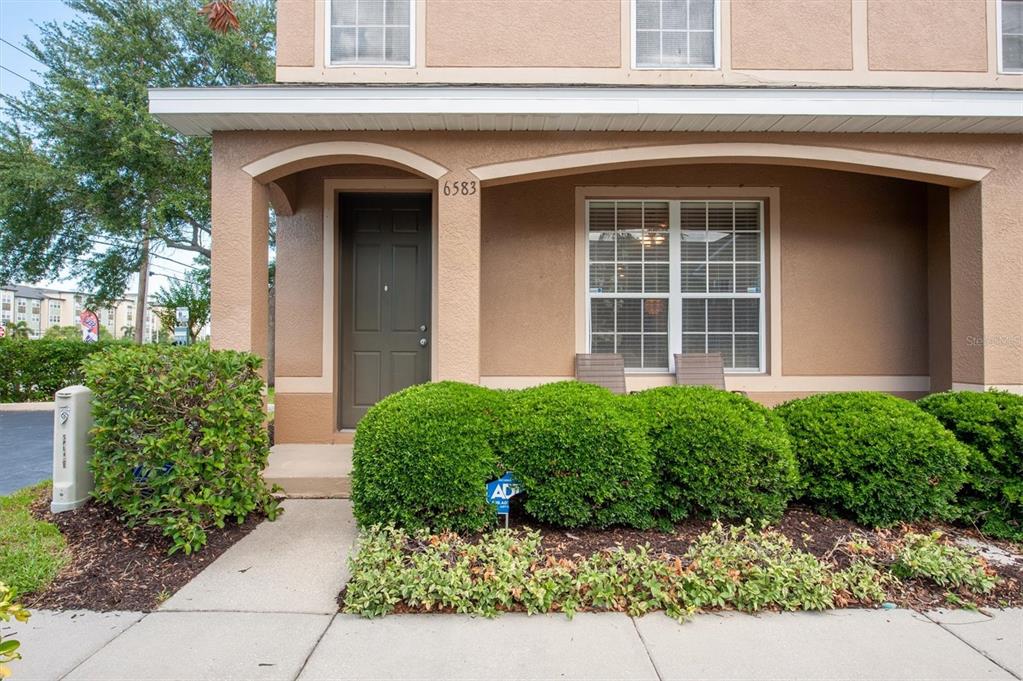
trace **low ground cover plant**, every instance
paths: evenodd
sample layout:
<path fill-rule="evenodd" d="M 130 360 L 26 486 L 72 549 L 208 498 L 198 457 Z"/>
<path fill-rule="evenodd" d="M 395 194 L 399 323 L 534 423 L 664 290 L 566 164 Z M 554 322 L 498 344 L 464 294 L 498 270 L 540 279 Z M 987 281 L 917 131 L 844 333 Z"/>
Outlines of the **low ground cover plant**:
<path fill-rule="evenodd" d="M 482 492 L 486 482 L 500 475 L 496 454 L 492 445 L 504 404 L 503 394 L 482 387 L 454 382 L 441 382 L 416 386 L 388 396 L 372 408 L 359 423 L 353 455 L 352 496 L 356 518 L 363 524 L 390 523 L 412 528 L 429 525 L 466 531 L 479 530 L 494 524 L 497 518 Z"/>
<path fill-rule="evenodd" d="M 775 410 L 785 422 L 803 479 L 805 499 L 822 512 L 850 517 L 866 526 L 889 526 L 898 522 L 951 514 L 954 497 L 964 482 L 968 451 L 938 420 L 911 402 L 883 393 L 852 392 L 815 395 L 783 404 Z"/>
<path fill-rule="evenodd" d="M 653 459 L 642 422 L 626 409 L 619 398 L 603 388 L 575 381 L 548 384 L 508 394 L 508 407 L 504 417 L 499 449 L 502 463 L 516 475 L 526 493 L 524 511 L 537 520 L 565 527 L 625 525 L 635 527 L 650 527 L 653 523 L 652 511 L 655 501 Z"/>
<path fill-rule="evenodd" d="M 783 421 L 768 409 L 741 395 L 707 387 L 671 386 L 642 391 L 627 398 L 644 425 L 655 463 L 657 506 L 661 516 L 673 523 L 688 517 L 771 520 L 779 518 L 799 485 L 798 471 Z"/>
<path fill-rule="evenodd" d="M 941 586 L 965 587 L 977 593 L 988 593 L 995 587 L 997 580 L 993 572 L 988 569 L 984 561 L 961 548 L 941 541 L 941 533 L 936 531 L 929 534 L 906 533 L 892 568 L 893 573 L 902 578 L 921 578 L 928 579 Z"/>
<path fill-rule="evenodd" d="M 822 558 L 799 549 L 783 533 L 746 523 L 729 527 L 716 523 L 694 539 L 680 555 L 657 554 L 644 545 L 606 549 L 587 555 L 560 556 L 546 549 L 539 531 L 496 530 L 472 540 L 450 532 L 432 534 L 425 530 L 408 531 L 389 526 L 373 526 L 362 533 L 358 551 L 350 560 L 352 577 L 343 595 L 343 610 L 372 618 L 400 610 L 468 613 L 491 617 L 505 611 L 574 613 L 585 610 L 625 612 L 635 616 L 659 610 L 681 621 L 698 610 L 731 609 L 752 612 L 763 610 L 820 610 L 851 605 L 878 605 L 906 579 L 923 580 L 985 594 L 995 583 L 981 561 L 935 537 L 910 534 L 889 544 L 895 556 L 882 557 L 866 545 L 842 563 L 828 556 L 838 555 L 850 540 L 844 539 Z"/>
<path fill-rule="evenodd" d="M 85 358 L 117 343 L 110 341 L 106 342 L 88 343 L 79 340 L 53 339 L 46 338 L 33 340 L 8 338 L 0 340 L 0 402 L 48 401 L 53 399 L 55 392 L 65 387 L 83 383 L 82 363 Z"/>
<path fill-rule="evenodd" d="M 46 588 L 67 562 L 66 541 L 56 526 L 33 517 L 31 507 L 40 497 L 48 492 L 49 482 L 20 490 L 8 496 L 0 496 L 0 581 L 6 584 L 15 592 L 23 594 L 38 592 Z"/>
<path fill-rule="evenodd" d="M 0 622 L 8 623 L 12 620 L 23 623 L 28 621 L 31 613 L 15 601 L 17 593 L 0 579 Z M 21 659 L 21 655 L 18 651 L 20 644 L 18 640 L 3 636 L 0 631 L 0 680 L 10 676 L 10 669 L 4 664 Z"/>
<path fill-rule="evenodd" d="M 1023 396 L 997 391 L 980 392 L 958 391 L 934 394 L 919 401 L 920 407 L 934 416 L 970 449 L 965 483 L 958 496 L 955 511 L 958 520 L 976 526 L 989 535 L 1023 542 Z"/>
<path fill-rule="evenodd" d="M 209 527 L 222 527 L 229 518 L 241 523 L 250 513 L 261 512 L 273 520 L 279 507 L 261 476 L 269 455 L 269 444 L 264 426 L 262 383 L 258 370 L 262 360 L 254 355 L 230 351 L 214 351 L 203 345 L 184 347 L 147 345 L 118 347 L 92 356 L 85 363 L 86 384 L 94 391 L 91 469 L 95 476 L 94 498 L 115 508 L 129 525 L 146 524 L 160 528 L 172 543 L 171 551 L 193 552 L 205 545 Z"/>

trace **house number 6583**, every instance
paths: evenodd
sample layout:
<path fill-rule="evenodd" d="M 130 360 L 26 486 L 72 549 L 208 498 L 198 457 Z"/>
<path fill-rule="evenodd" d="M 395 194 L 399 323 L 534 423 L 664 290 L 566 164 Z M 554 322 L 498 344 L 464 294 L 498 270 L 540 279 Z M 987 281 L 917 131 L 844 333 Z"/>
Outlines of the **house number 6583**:
<path fill-rule="evenodd" d="M 470 195 L 475 195 L 477 192 L 477 181 L 444 181 L 442 191 L 445 196 Z"/>

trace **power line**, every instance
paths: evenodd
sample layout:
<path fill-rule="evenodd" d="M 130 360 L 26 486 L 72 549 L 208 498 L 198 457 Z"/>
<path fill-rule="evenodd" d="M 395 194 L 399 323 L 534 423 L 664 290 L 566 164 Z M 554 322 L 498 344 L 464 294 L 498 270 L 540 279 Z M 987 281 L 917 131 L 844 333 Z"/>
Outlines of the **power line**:
<path fill-rule="evenodd" d="M 0 64 L 0 69 L 2 69 L 38 87 L 42 87 L 38 83 Z"/>
<path fill-rule="evenodd" d="M 32 59 L 42 65 L 47 66 L 45 63 L 40 60 L 35 56 L 13 43 L 5 39 L 0 38 L 0 42 L 4 43 L 16 50 L 22 54 Z"/>
<path fill-rule="evenodd" d="M 184 263 L 162 255 L 151 252 L 149 257 L 163 259 L 189 269 L 196 269 L 197 265 Z M 135 245 L 126 241 L 119 243 L 113 243 L 102 241 L 92 237 L 92 243 L 112 247 L 133 246 Z"/>

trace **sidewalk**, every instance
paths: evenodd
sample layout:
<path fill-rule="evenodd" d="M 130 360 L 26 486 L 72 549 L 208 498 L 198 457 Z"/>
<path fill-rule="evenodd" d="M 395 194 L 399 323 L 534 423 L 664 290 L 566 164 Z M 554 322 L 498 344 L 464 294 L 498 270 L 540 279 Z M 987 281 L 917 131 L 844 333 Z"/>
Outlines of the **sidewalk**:
<path fill-rule="evenodd" d="M 29 624 L 17 627 L 25 660 L 11 665 L 15 681 L 34 679 L 104 680 L 195 679 L 480 679 L 1020 679 L 1023 675 L 1023 610 L 994 611 L 992 619 L 980 613 L 959 611 L 922 614 L 906 610 L 842 610 L 825 612 L 751 615 L 730 613 L 700 615 L 681 626 L 659 613 L 636 619 L 617 613 L 582 613 L 573 618 L 509 614 L 490 620 L 448 615 L 398 615 L 370 620 L 336 613 L 335 598 L 347 575 L 341 570 L 356 534 L 349 502 L 341 500 L 288 500 L 281 520 L 260 525 L 154 613 L 35 613 Z"/>

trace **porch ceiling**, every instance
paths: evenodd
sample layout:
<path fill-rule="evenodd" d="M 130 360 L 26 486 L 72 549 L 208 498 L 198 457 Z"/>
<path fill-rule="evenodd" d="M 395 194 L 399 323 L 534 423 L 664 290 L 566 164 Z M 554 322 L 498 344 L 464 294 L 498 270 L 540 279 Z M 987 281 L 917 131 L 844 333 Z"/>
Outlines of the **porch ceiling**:
<path fill-rule="evenodd" d="M 920 133 L 1023 133 L 1023 92 L 1001 90 L 746 88 L 653 88 L 461 86 L 333 86 L 271 85 L 253 87 L 150 89 L 150 112 L 183 135 L 204 136 L 218 130 L 320 130 L 387 131 L 430 130 L 479 131 L 602 131 Z"/>

